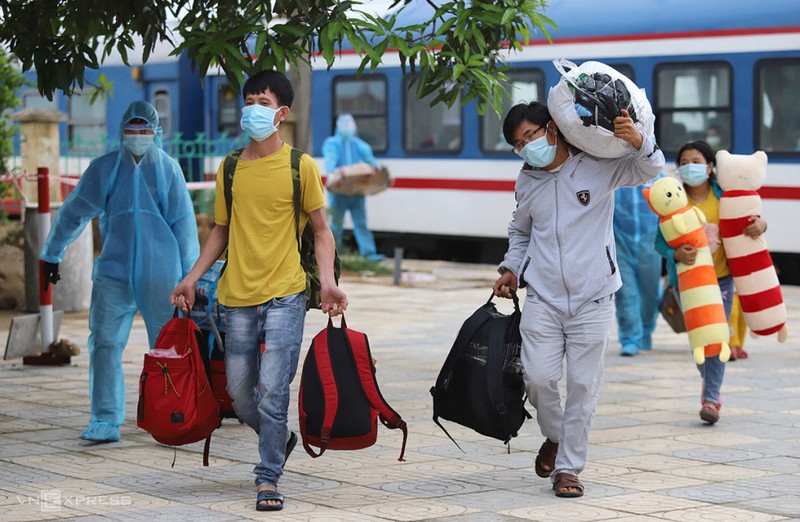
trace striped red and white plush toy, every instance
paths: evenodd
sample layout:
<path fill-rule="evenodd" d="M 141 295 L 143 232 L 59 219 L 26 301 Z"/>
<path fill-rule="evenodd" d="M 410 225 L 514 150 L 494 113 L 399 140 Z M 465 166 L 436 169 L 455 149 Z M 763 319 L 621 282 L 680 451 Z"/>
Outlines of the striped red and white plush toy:
<path fill-rule="evenodd" d="M 752 216 L 761 217 L 761 199 L 757 191 L 762 185 L 766 176 L 767 156 L 762 150 L 750 155 L 736 155 L 720 150 L 716 155 L 717 178 L 723 193 L 720 202 L 720 233 L 746 322 L 754 335 L 764 336 L 777 333 L 779 342 L 783 342 L 788 338 L 787 315 L 777 275 L 763 234 L 755 239 L 745 235 L 742 230 L 750 224 Z"/>

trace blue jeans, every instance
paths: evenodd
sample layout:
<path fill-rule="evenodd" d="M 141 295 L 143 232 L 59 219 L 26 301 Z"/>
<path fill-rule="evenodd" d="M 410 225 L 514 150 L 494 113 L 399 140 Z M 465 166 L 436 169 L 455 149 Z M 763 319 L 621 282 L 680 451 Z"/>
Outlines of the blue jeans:
<path fill-rule="evenodd" d="M 290 432 L 288 428 L 288 409 L 290 401 L 290 385 L 296 373 L 303 333 L 305 313 L 305 294 L 301 293 L 273 299 L 261 305 L 248 307 L 226 307 L 226 344 L 225 362 L 227 381 L 227 390 L 233 401 L 233 406 L 237 416 L 259 434 L 259 446 L 260 462 L 254 469 L 256 486 L 267 485 L 276 487 L 283 472 L 282 468 L 285 457 L 285 448 Z M 264 345 L 263 353 L 260 346 L 263 341 Z"/>
<path fill-rule="evenodd" d="M 366 196 L 362 195 L 349 196 L 345 195 L 330 193 L 331 219 L 330 226 L 335 239 L 337 248 L 342 250 L 343 226 L 345 215 L 349 210 L 354 229 L 354 235 L 361 257 L 368 257 L 376 254 L 376 247 L 373 235 L 367 227 L 366 202 Z"/>
<path fill-rule="evenodd" d="M 721 388 L 724 376 L 725 368 L 725 363 L 720 361 L 718 357 L 711 357 L 704 360 L 703 364 L 697 366 L 703 379 L 702 396 L 702 402 L 711 402 L 720 404 Z M 732 307 L 734 291 L 733 278 L 729 275 L 718 280 L 723 301 L 726 316 L 729 320 Z"/>

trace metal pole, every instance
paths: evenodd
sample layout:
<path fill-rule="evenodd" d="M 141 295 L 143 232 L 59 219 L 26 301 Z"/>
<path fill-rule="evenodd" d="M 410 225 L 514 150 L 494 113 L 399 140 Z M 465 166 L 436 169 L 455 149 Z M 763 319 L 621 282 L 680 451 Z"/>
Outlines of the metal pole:
<path fill-rule="evenodd" d="M 38 202 L 37 227 L 38 231 L 38 245 L 37 256 L 41 251 L 49 233 L 51 224 L 50 215 L 50 201 L 49 168 L 40 166 L 37 170 Z M 42 345 L 42 353 L 49 353 L 50 347 L 54 340 L 54 331 L 52 297 L 53 285 L 48 285 L 46 291 L 43 273 L 44 261 L 39 260 L 39 272 L 38 276 L 40 291 L 40 329 Z"/>
<path fill-rule="evenodd" d="M 401 282 L 401 276 L 402 272 L 401 267 L 402 259 L 404 251 L 403 247 L 394 247 L 394 260 L 393 283 L 395 286 L 399 286 Z"/>

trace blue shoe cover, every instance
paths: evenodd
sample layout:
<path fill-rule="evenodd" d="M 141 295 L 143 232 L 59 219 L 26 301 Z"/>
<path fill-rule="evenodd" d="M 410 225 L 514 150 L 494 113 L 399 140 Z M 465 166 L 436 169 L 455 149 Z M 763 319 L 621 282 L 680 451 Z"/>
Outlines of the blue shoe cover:
<path fill-rule="evenodd" d="M 365 257 L 370 261 L 374 262 L 378 262 L 382 261 L 387 258 L 386 257 L 385 255 L 376 253 L 374 254 L 370 254 Z"/>
<path fill-rule="evenodd" d="M 633 345 L 624 345 L 620 351 L 620 355 L 625 356 L 634 356 L 638 353 L 639 349 L 637 346 Z"/>
<path fill-rule="evenodd" d="M 120 440 L 120 434 L 119 427 L 107 422 L 101 421 L 91 423 L 80 435 L 80 439 L 97 442 L 116 442 Z"/>

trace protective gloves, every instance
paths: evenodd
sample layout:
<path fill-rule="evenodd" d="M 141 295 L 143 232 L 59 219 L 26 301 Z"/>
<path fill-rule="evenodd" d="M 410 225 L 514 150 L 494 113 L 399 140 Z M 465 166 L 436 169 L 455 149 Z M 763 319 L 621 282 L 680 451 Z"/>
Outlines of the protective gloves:
<path fill-rule="evenodd" d="M 44 262 L 42 270 L 45 285 L 44 289 L 47 291 L 51 282 L 54 286 L 61 278 L 59 271 L 59 264 L 57 263 Z"/>

